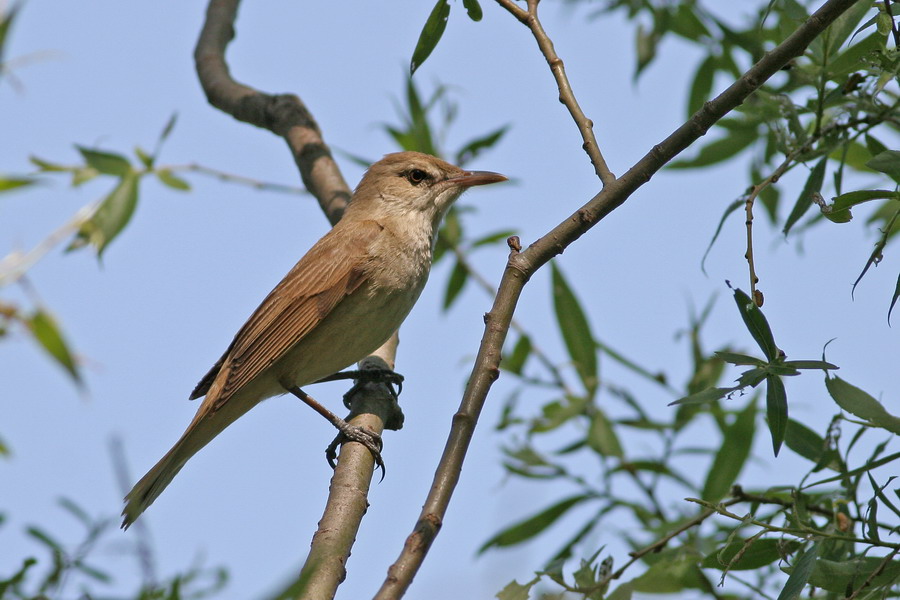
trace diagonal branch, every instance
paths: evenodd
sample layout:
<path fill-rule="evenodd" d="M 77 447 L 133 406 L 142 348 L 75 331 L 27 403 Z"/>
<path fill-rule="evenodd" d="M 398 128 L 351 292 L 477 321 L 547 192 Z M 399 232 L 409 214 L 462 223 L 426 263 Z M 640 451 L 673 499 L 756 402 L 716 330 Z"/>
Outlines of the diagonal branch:
<path fill-rule="evenodd" d="M 225 51 L 235 34 L 234 25 L 240 0 L 210 0 L 204 24 L 194 52 L 195 63 L 198 77 L 210 104 L 239 120 L 268 130 L 285 139 L 297 165 L 306 188 L 316 197 L 324 213 L 332 224 L 338 221 L 351 195 L 350 189 L 344 180 L 315 120 L 298 96 L 291 94 L 267 94 L 235 81 L 232 77 L 225 59 Z"/>
<path fill-rule="evenodd" d="M 582 147 L 589 157 L 597 175 L 605 187 L 615 180 L 615 176 L 609 169 L 602 155 L 593 130 L 593 123 L 583 112 L 576 99 L 568 79 L 562 59 L 557 55 L 553 43 L 542 26 L 537 10 L 538 0 L 528 0 L 528 9 L 524 10 L 512 0 L 497 0 L 499 4 L 530 29 L 540 49 L 548 64 L 556 82 L 559 92 L 559 101 L 565 105 L 580 131 L 583 141 Z"/>
<path fill-rule="evenodd" d="M 707 103 L 685 123 L 652 149 L 625 174 L 611 183 L 578 210 L 521 253 L 513 247 L 491 310 L 485 317 L 485 330 L 469 381 L 457 413 L 430 491 L 418 521 L 375 598 L 379 600 L 395 599 L 402 596 L 412 581 L 440 528 L 451 496 L 460 476 L 462 465 L 478 419 L 491 386 L 498 376 L 501 351 L 519 297 L 530 276 L 623 203 L 669 161 L 702 136 L 717 121 L 736 107 L 793 58 L 802 54 L 809 44 L 833 21 L 854 4 L 857 0 L 829 0 L 781 44 L 768 53 L 720 95 Z"/>

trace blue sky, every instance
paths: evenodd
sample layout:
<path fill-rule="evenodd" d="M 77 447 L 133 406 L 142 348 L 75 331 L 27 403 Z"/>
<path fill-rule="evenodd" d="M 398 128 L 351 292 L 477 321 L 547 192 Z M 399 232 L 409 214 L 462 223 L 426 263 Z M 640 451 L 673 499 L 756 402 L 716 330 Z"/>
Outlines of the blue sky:
<path fill-rule="evenodd" d="M 147 181 L 133 223 L 109 248 L 101 266 L 89 252 L 52 252 L 30 272 L 29 281 L 63 325 L 84 366 L 87 388 L 84 395 L 20 333 L 1 343 L 0 433 L 15 454 L 0 464 L 7 523 L 0 531 L 0 572 L 9 573 L 36 545 L 22 534 L 23 525 L 35 523 L 73 542 L 81 530 L 55 503 L 61 494 L 100 515 L 117 515 L 122 494 L 115 481 L 107 449 L 111 435 L 121 437 L 134 480 L 173 444 L 197 408 L 186 397 L 260 300 L 328 226 L 314 201 L 190 176 L 193 192 L 180 193 Z M 39 53 L 39 59 L 14 70 L 19 86 L 0 81 L 2 124 L 0 171 L 28 173 L 30 154 L 60 163 L 78 161 L 73 143 L 129 153 L 136 144 L 149 148 L 172 112 L 179 121 L 159 160 L 172 166 L 194 162 L 256 179 L 298 185 L 299 178 L 282 141 L 208 107 L 194 75 L 191 54 L 205 7 L 199 2 L 136 3 L 30 0 L 13 28 L 7 58 Z M 727 295 L 726 278 L 746 288 L 742 218 L 731 219 L 701 274 L 699 260 L 724 208 L 747 187 L 743 166 L 699 172 L 663 172 L 564 254 L 559 263 L 582 298 L 598 337 L 623 353 L 683 381 L 689 365 L 686 344 L 674 336 L 690 308 L 720 295 L 706 334 L 709 346 L 753 347 Z M 274 398 L 254 410 L 193 459 L 146 515 L 162 576 L 201 557 L 206 565 L 228 565 L 233 576 L 227 597 L 253 598 L 288 578 L 301 563 L 323 506 L 330 472 L 321 455 L 333 432 L 307 408 L 290 398 Z M 460 201 L 478 209 L 465 217 L 472 235 L 512 228 L 526 245 L 576 209 L 599 189 L 574 124 L 558 101 L 552 78 L 528 31 L 494 4 L 484 3 L 485 20 L 473 24 L 456 1 L 444 39 L 415 77 L 424 92 L 448 84 L 461 109 L 444 147 L 451 149 L 504 123 L 512 126 L 503 142 L 471 166 L 506 173 L 516 184 L 473 190 Z M 299 93 L 335 148 L 373 159 L 396 149 L 379 126 L 397 120 L 393 102 L 403 93 L 404 71 L 430 6 L 408 1 L 345 4 L 319 1 L 303 3 L 245 2 L 229 57 L 234 77 L 264 91 Z M 407 426 L 385 436 L 388 478 L 375 486 L 339 598 L 372 595 L 418 516 L 475 351 L 490 298 L 471 285 L 448 314 L 439 309 L 450 264 L 440 264 L 402 332 L 397 368 L 407 376 L 402 399 Z M 849 290 L 875 239 L 858 226 L 819 228 L 802 237 L 802 251 L 757 219 L 757 266 L 778 343 L 793 358 L 817 358 L 829 338 L 828 358 L 842 367 L 841 375 L 896 408 L 898 381 L 885 367 L 896 360 L 896 331 L 886 327 L 886 308 L 896 280 L 890 257 L 863 281 L 852 302 Z M 543 17 L 613 172 L 621 173 L 684 120 L 687 85 L 701 54 L 672 39 L 639 83 L 633 82 L 632 27 L 615 15 L 594 20 L 547 2 Z M 563 537 L 550 533 L 529 546 L 475 557 L 475 550 L 498 528 L 562 497 L 567 491 L 506 479 L 498 462 L 504 438 L 493 430 L 502 402 L 516 383 L 505 375 L 492 392 L 443 529 L 409 597 L 490 597 L 512 579 L 526 580 Z M 60 178 L 26 191 L 0 196 L 0 253 L 31 248 L 83 206 L 109 191 L 109 181 L 94 181 L 74 191 Z M 527 286 L 516 318 L 541 335 L 540 345 L 563 360 L 563 344 L 546 324 L 551 307 L 547 270 Z M 792 414 L 821 430 L 835 410 L 817 373 L 789 381 Z M 775 463 L 748 464 L 743 481 L 783 483 L 806 465 L 787 452 Z M 478 269 L 496 282 L 506 261 L 499 247 L 475 254 Z M 670 396 L 632 380 L 651 411 L 669 412 Z M 137 578 L 136 560 L 110 557 L 123 590 Z M 611 527 L 591 541 L 621 552 L 620 533 Z M 342 385 L 314 389 L 316 397 L 338 408 Z M 121 554 L 129 534 L 110 535 L 100 554 Z M 791 199 L 807 175 L 799 170 L 782 180 Z M 627 381 L 628 375 L 606 360 L 600 367 L 605 376 Z M 352 186 L 362 169 L 338 157 Z M 755 454 L 769 460 L 768 439 L 762 435 Z M 20 290 L 6 287 L 3 298 L 25 300 Z M 526 400 L 535 408 L 548 399 L 537 395 Z"/>

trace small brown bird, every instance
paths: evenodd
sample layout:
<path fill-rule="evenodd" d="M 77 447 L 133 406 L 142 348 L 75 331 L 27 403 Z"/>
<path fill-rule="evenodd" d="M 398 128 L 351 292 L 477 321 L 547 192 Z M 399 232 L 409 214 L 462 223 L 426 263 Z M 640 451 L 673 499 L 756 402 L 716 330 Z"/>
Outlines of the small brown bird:
<path fill-rule="evenodd" d="M 454 201 L 469 187 L 505 181 L 504 175 L 485 171 L 466 171 L 437 158 L 416 152 L 391 153 L 371 166 L 356 189 L 342 219 L 301 258 L 243 325 L 222 357 L 202 379 L 190 397 L 205 397 L 191 424 L 169 452 L 136 484 L 125 499 L 123 528 L 130 526 L 167 486 L 187 461 L 225 428 L 264 399 L 298 389 L 358 362 L 382 345 L 402 323 L 419 296 L 427 280 L 440 221 Z"/>

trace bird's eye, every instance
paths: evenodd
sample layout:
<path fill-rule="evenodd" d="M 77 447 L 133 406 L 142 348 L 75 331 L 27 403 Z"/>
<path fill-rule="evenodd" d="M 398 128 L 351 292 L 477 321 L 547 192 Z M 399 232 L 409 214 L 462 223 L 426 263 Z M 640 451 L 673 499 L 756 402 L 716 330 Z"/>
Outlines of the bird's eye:
<path fill-rule="evenodd" d="M 410 183 L 414 185 L 418 185 L 429 178 L 428 174 L 424 171 L 420 169 L 412 169 L 406 173 L 406 177 Z"/>

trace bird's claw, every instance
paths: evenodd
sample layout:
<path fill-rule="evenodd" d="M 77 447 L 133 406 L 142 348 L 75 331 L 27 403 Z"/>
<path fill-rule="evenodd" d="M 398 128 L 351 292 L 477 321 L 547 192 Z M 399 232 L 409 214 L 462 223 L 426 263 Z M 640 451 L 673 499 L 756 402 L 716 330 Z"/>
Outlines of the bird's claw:
<path fill-rule="evenodd" d="M 326 449 L 326 458 L 332 469 L 336 468 L 337 448 L 342 444 L 346 442 L 357 442 L 363 445 L 369 450 L 372 455 L 376 465 L 382 471 L 381 480 L 383 480 L 386 472 L 385 465 L 381 455 L 381 451 L 383 447 L 382 439 L 380 435 L 362 427 L 354 426 L 344 423 L 345 427 L 339 427 L 339 433 L 329 445 Z"/>

